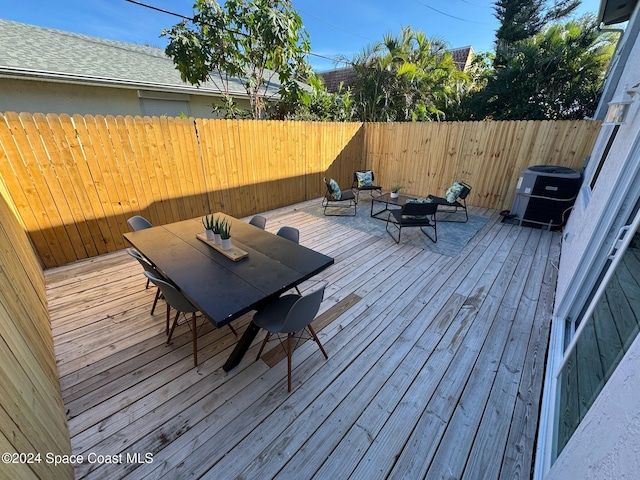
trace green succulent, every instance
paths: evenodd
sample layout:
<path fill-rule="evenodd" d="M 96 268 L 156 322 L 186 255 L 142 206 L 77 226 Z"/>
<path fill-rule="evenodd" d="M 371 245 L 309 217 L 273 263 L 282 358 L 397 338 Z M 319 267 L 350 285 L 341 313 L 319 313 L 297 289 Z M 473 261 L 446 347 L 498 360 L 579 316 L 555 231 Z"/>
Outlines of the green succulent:
<path fill-rule="evenodd" d="M 219 222 L 219 232 L 221 239 L 227 239 L 231 238 L 231 224 L 228 220 L 224 219 L 223 220 Z"/>
<path fill-rule="evenodd" d="M 217 221 L 214 216 L 213 214 L 208 214 L 202 218 L 202 223 L 205 229 L 214 231 L 214 233 L 218 233 L 216 231 Z"/>

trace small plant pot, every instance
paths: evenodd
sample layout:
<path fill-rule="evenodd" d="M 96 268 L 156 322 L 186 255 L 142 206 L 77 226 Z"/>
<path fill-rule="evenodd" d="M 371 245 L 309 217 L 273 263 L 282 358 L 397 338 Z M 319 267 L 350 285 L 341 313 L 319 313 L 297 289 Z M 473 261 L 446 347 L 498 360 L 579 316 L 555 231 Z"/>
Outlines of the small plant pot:
<path fill-rule="evenodd" d="M 206 229 L 205 231 L 207 240 L 214 240 L 214 235 L 213 230 Z"/>
<path fill-rule="evenodd" d="M 390 195 L 391 198 L 395 198 L 394 199 L 399 197 L 399 193 L 397 192 L 391 192 Z"/>
<path fill-rule="evenodd" d="M 219 233 L 214 233 L 213 236 L 214 243 L 218 245 L 221 244 L 221 238 Z"/>
<path fill-rule="evenodd" d="M 221 242 L 221 248 L 224 250 L 230 250 L 232 247 L 232 243 L 231 238 L 226 238 L 228 239 L 222 239 Z"/>

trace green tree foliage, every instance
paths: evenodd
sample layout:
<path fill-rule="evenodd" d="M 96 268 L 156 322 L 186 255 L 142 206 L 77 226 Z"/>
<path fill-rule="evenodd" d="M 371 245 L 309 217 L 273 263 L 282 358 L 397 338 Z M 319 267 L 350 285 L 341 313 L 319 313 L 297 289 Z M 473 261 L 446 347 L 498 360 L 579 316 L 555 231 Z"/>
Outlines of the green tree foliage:
<path fill-rule="evenodd" d="M 593 114 L 598 102 L 607 66 L 614 49 L 614 35 L 599 32 L 593 15 L 585 17 L 562 24 L 553 24 L 531 38 L 514 43 L 509 49 L 503 66 L 485 72 L 487 83 L 485 87 L 467 100 L 466 105 L 462 110 L 472 119 L 492 118 L 497 119 L 579 119 Z"/>
<path fill-rule="evenodd" d="M 570 15 L 580 4 L 580 0 L 555 0 L 551 6 L 546 0 L 496 0 L 495 5 L 495 15 L 501 25 L 495 34 L 497 42 L 512 43 L 532 37 L 541 31 L 548 23 L 557 21 Z"/>
<path fill-rule="evenodd" d="M 251 113 L 254 119 L 263 118 L 268 86 L 272 83 L 279 86 L 280 95 L 289 97 L 297 95 L 300 89 L 297 79 L 304 78 L 310 70 L 304 56 L 310 49 L 308 36 L 303 27 L 301 18 L 293 8 L 290 0 L 226 0 L 223 8 L 214 0 L 196 0 L 194 6 L 195 14 L 191 22 L 184 21 L 162 32 L 170 38 L 165 52 L 174 60 L 183 80 L 199 86 L 204 81 L 213 81 L 224 90 L 225 105 L 216 107 L 223 110 L 227 117 L 243 116 L 244 112 L 238 108 L 231 94 L 231 85 L 240 78 L 251 102 Z"/>
<path fill-rule="evenodd" d="M 356 118 L 356 105 L 350 90 L 341 84 L 337 93 L 330 93 L 315 73 L 307 78 L 308 88 L 301 91 L 301 95 L 294 98 L 284 98 L 270 109 L 270 117 L 276 119 L 308 121 L 326 121 L 342 122 L 351 121 Z"/>
<path fill-rule="evenodd" d="M 542 31 L 545 26 L 568 16 L 581 4 L 580 0 L 555 0 L 550 6 L 548 0 L 496 0 L 495 5 L 495 16 L 500 22 L 500 26 L 496 32 L 496 49 L 495 64 L 499 66 L 504 65 L 506 58 L 504 51 L 516 42 L 530 38 Z"/>
<path fill-rule="evenodd" d="M 443 41 L 428 39 L 424 33 L 403 27 L 399 36 L 386 35 L 382 42 L 367 48 L 352 61 L 356 76 L 352 91 L 356 104 L 358 118 L 363 121 L 424 121 L 444 118 L 446 109 L 458 99 L 461 85 L 465 80 L 465 75 L 457 69 L 450 53 L 446 52 L 446 45 Z"/>

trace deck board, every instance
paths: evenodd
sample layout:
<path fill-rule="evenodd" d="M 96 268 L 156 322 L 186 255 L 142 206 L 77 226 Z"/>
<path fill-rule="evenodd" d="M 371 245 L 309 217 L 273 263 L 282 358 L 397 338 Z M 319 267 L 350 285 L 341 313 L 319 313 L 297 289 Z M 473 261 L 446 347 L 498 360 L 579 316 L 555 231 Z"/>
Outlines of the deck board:
<path fill-rule="evenodd" d="M 318 334 L 330 357 L 326 361 L 313 341 L 303 342 L 294 353 L 292 393 L 286 390 L 286 362 L 276 339 L 269 342 L 261 360 L 254 361 L 264 334 L 260 333 L 239 366 L 226 374 L 221 368 L 237 339 L 227 330 L 206 325 L 199 335 L 199 366 L 193 369 L 190 332 L 179 327 L 170 345 L 165 344 L 163 303 L 150 315 L 155 289 L 147 289 L 138 263 L 122 251 L 45 271 L 56 354 L 74 454 L 153 453 L 153 463 L 87 464 L 75 466 L 76 478 L 369 478 L 512 478 L 515 473 L 527 477 L 533 461 L 545 351 L 547 346 L 560 241 L 558 233 L 502 224 L 496 211 L 470 208 L 470 213 L 489 217 L 489 221 L 455 257 L 445 256 L 339 225 L 300 211 L 300 205 L 265 213 L 269 232 L 285 225 L 298 227 L 302 244 L 334 257 L 335 264 L 300 286 L 309 290 L 322 281 L 329 281 L 320 313 Z M 249 322 L 251 313 L 234 322 L 241 332 Z"/>

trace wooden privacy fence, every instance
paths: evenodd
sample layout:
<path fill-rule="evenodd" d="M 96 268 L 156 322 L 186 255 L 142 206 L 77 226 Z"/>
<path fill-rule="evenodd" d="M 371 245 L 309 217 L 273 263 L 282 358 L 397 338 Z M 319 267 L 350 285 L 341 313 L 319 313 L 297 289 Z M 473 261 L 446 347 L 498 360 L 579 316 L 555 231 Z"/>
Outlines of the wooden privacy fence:
<path fill-rule="evenodd" d="M 129 231 L 126 219 L 139 213 L 158 225 L 201 216 L 209 212 L 222 211 L 240 217 L 317 197 L 323 193 L 322 177 L 326 171 L 337 178 L 350 178 L 354 170 L 363 166 L 361 124 L 329 124 L 267 121 L 263 122 L 200 119 L 81 116 L 6 113 L 0 117 L 0 174 L 17 208 L 20 218 L 46 268 L 124 248 L 123 233 Z"/>
<path fill-rule="evenodd" d="M 365 155 L 367 167 L 375 171 L 376 178 L 383 178 L 383 186 L 388 189 L 394 184 L 403 186 L 403 193 L 421 196 L 429 194 L 443 195 L 453 181 L 465 181 L 473 187 L 467 202 L 472 205 L 502 210 L 511 208 L 520 172 L 525 168 L 534 165 L 560 165 L 580 170 L 586 157 L 590 154 L 600 128 L 600 122 L 590 121 L 492 121 L 488 122 L 466 122 L 367 124 L 365 130 Z"/>
<path fill-rule="evenodd" d="M 378 124 L 214 120 L 201 119 L 82 116 L 6 113 L 0 116 L 0 179 L 11 196 L 21 220 L 45 268 L 124 248 L 123 233 L 127 232 L 126 218 L 139 213 L 158 225 L 204 215 L 211 211 L 224 211 L 239 218 L 324 195 L 323 176 L 335 178 L 343 188 L 349 186 L 355 169 L 371 168 L 386 190 L 396 183 L 403 184 L 405 193 L 419 195 L 442 194 L 454 179 L 467 181 L 474 187 L 469 204 L 502 209 L 510 207 L 519 172 L 530 164 L 555 164 L 579 168 L 593 146 L 599 127 L 599 122 L 493 122 Z"/>

